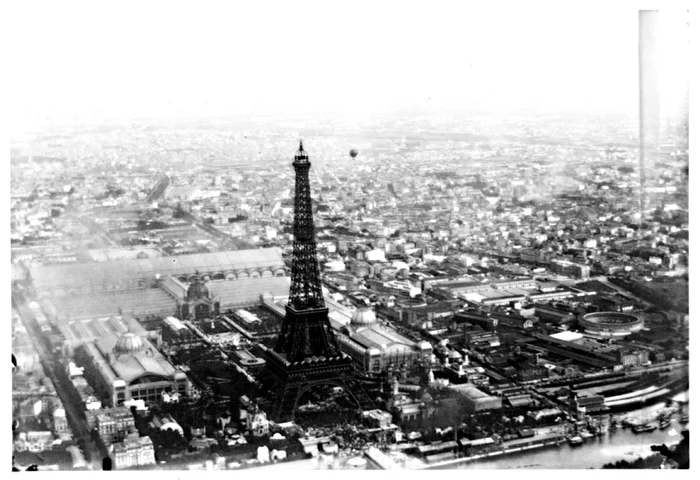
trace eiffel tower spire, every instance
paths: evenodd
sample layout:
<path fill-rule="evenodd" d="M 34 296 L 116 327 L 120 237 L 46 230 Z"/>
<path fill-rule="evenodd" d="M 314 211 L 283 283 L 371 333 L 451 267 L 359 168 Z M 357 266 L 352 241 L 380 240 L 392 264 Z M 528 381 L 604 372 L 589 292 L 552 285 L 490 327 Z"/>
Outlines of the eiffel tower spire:
<path fill-rule="evenodd" d="M 315 228 L 313 218 L 309 179 L 310 162 L 308 156 L 304 150 L 302 140 L 295 156 L 293 164 L 296 174 L 296 181 L 294 207 L 294 231 L 293 254 L 290 296 L 290 305 L 297 310 L 302 310 L 310 308 L 324 308 L 325 304 L 323 299 L 317 257 L 315 237 Z"/>
<path fill-rule="evenodd" d="M 328 320 L 328 312 L 323 297 L 316 249 L 315 230 L 312 211 L 309 177 L 310 164 L 309 159 L 301 142 L 292 164 L 296 173 L 294 209 L 294 235 L 290 292 L 285 319 L 274 350 L 285 355 L 288 361 L 301 361 L 312 357 L 323 358 L 343 357 Z"/>

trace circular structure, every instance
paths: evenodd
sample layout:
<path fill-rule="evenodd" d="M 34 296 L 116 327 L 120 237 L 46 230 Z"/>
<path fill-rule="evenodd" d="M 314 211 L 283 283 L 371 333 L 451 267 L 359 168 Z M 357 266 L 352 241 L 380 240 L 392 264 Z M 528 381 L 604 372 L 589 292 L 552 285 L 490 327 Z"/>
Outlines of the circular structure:
<path fill-rule="evenodd" d="M 375 314 L 370 307 L 364 307 L 357 310 L 353 315 L 351 319 L 351 324 L 358 326 L 368 326 L 376 323 L 377 319 Z"/>
<path fill-rule="evenodd" d="M 115 353 L 120 354 L 132 354 L 138 352 L 142 350 L 144 346 L 142 339 L 138 336 L 132 332 L 126 332 L 119 338 L 114 348 Z"/>
<path fill-rule="evenodd" d="M 598 312 L 584 315 L 578 322 L 584 327 L 586 333 L 592 335 L 600 337 L 612 337 L 628 335 L 640 331 L 644 326 L 643 318 L 630 314 L 615 312 Z"/>
<path fill-rule="evenodd" d="M 359 153 L 357 149 L 351 149 L 349 153 L 351 158 L 356 158 L 358 154 Z"/>

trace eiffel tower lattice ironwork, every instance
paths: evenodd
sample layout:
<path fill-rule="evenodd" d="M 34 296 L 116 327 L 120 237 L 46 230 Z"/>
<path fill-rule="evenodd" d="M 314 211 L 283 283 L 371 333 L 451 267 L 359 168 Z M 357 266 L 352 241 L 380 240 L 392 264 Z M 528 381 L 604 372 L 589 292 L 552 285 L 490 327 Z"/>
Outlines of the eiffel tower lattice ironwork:
<path fill-rule="evenodd" d="M 341 386 L 360 408 L 373 409 L 373 403 L 356 377 L 351 358 L 341 351 L 328 319 L 328 311 L 323 298 L 318 264 L 309 180 L 310 162 L 301 142 L 293 164 L 296 175 L 294 210 L 294 236 L 290 293 L 284 321 L 274 348 L 266 350 L 266 374 L 267 392 L 269 403 L 268 413 L 274 421 L 284 421 L 293 419 L 297 404 L 302 395 L 310 389 L 319 385 Z"/>

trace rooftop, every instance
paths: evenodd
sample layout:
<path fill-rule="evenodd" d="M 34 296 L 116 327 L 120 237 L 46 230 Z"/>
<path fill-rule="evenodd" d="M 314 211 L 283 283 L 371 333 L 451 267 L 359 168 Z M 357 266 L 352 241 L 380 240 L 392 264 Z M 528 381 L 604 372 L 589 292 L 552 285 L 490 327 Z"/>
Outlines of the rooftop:
<path fill-rule="evenodd" d="M 156 288 L 142 289 L 118 292 L 112 292 L 94 293 L 90 295 L 85 295 L 58 297 L 51 299 L 61 318 L 66 317 L 70 319 L 93 318 L 97 316 L 119 316 L 120 311 L 138 316 L 146 315 L 151 313 L 155 314 L 176 313 L 176 301 L 162 289 Z"/>
<path fill-rule="evenodd" d="M 550 335 L 552 337 L 559 340 L 572 342 L 583 339 L 583 334 L 575 332 L 569 331 L 563 331 L 558 333 Z"/>
<path fill-rule="evenodd" d="M 165 377 L 172 377 L 176 370 L 148 340 L 143 339 L 143 350 L 129 354 L 125 354 L 119 355 L 110 362 L 109 365 L 114 373 L 128 384 L 141 377 L 147 375 L 153 375 Z M 111 336 L 102 339 L 95 342 L 95 346 L 103 358 L 107 358 L 113 352 L 118 340 L 115 336 Z"/>
<path fill-rule="evenodd" d="M 380 325 L 374 325 L 364 328 L 360 328 L 349 335 L 351 339 L 363 345 L 368 348 L 377 348 L 383 350 L 393 345 L 402 345 L 410 347 L 414 346 L 415 342 L 405 337 L 394 330 Z"/>
<path fill-rule="evenodd" d="M 109 316 L 105 317 L 91 318 L 72 321 L 59 326 L 59 328 L 67 342 L 69 344 L 75 347 L 104 337 L 113 336 L 117 338 L 128 331 L 130 331 L 139 336 L 144 337 L 148 334 L 146 331 L 139 323 L 129 316 Z"/>
<path fill-rule="evenodd" d="M 277 248 L 258 249 L 203 253 L 177 256 L 119 260 L 107 262 L 99 262 L 43 265 L 39 264 L 31 264 L 30 269 L 34 285 L 37 289 L 64 286 L 71 288 L 84 285 L 108 285 L 124 281 L 139 279 L 151 281 L 155 275 L 192 275 L 198 272 L 203 272 L 254 269 L 276 269 L 285 267 L 282 257 Z"/>
<path fill-rule="evenodd" d="M 289 294 L 290 282 L 289 277 L 279 277 L 249 278 L 244 280 L 212 282 L 207 283 L 209 290 L 213 296 L 218 298 L 222 309 L 238 306 L 245 306 L 259 304 L 261 295 L 270 293 L 273 297 L 287 296 Z"/>

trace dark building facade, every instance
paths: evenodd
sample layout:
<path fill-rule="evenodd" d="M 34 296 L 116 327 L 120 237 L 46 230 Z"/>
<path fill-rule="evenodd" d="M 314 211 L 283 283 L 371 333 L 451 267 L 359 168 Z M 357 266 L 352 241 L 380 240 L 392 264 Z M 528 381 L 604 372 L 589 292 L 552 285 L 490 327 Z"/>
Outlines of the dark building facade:
<path fill-rule="evenodd" d="M 184 301 L 178 306 L 182 319 L 201 320 L 214 317 L 219 315 L 220 303 L 210 292 L 205 283 L 197 275 L 193 282 L 189 286 Z"/>

